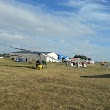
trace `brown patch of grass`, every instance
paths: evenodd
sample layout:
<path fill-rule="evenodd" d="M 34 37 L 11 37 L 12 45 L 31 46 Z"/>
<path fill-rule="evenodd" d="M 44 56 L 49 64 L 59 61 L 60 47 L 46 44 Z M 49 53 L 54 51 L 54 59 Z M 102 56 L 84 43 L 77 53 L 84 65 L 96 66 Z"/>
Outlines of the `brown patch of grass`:
<path fill-rule="evenodd" d="M 0 59 L 0 110 L 109 110 L 110 106 L 110 84 L 110 68 L 101 68 L 100 65 L 88 65 L 87 68 L 78 68 L 66 66 L 62 63 L 48 63 L 48 64 L 45 68 L 41 70 L 33 69 L 31 68 L 35 65 L 31 64 L 25 63 L 19 63 L 6 59 Z"/>

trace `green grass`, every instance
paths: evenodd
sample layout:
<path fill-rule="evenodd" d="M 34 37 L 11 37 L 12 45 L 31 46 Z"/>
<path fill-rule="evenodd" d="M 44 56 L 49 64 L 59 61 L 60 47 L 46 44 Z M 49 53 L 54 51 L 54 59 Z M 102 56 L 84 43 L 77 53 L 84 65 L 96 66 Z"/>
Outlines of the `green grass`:
<path fill-rule="evenodd" d="M 47 63 L 49 64 L 45 66 L 45 68 L 41 70 L 33 69 L 32 68 L 35 64 L 21 63 L 14 62 L 8 59 L 0 59 L 0 110 L 110 110 L 110 68 L 101 68 L 100 65 L 88 65 L 87 68 L 78 68 L 67 66 L 66 67 L 64 63 Z"/>

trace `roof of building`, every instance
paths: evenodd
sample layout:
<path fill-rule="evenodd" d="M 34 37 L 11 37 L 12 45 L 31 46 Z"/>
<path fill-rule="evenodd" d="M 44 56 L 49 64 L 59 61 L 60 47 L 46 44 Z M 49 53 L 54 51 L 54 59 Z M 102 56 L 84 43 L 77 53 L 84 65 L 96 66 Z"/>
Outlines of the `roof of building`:
<path fill-rule="evenodd" d="M 15 52 L 11 52 L 14 53 L 18 53 L 31 54 L 42 54 L 40 53 L 46 54 L 53 53 L 51 52 L 41 52 L 31 51 L 33 52 L 29 51 L 19 51 Z"/>

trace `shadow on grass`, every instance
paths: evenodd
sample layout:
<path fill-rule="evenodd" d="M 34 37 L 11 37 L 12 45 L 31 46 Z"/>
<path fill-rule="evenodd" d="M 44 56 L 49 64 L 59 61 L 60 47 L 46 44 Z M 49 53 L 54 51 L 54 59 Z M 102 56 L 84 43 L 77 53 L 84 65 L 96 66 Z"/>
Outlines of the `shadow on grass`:
<path fill-rule="evenodd" d="M 20 68 L 18 67 L 22 68 L 20 67 L 26 68 L 35 69 L 35 67 L 34 66 L 24 65 L 18 65 L 20 66 L 16 65 L 0 65 L 1 66 L 7 66 L 12 67 L 16 67 Z"/>
<path fill-rule="evenodd" d="M 79 77 L 86 78 L 110 78 L 110 74 L 106 74 L 102 75 L 98 75 L 88 76 L 81 76 Z"/>

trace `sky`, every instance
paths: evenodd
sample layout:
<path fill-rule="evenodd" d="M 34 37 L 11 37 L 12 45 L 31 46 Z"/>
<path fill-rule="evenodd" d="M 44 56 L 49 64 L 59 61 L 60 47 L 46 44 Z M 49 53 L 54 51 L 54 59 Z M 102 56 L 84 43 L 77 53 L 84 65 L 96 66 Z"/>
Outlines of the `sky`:
<path fill-rule="evenodd" d="M 44 51 L 53 52 L 71 57 L 74 57 L 74 55 L 84 55 L 96 61 L 110 61 L 110 0 L 0 0 L 0 53 L 9 53 L 17 50 L 10 48 L 10 45 L 14 47 L 22 48 L 30 50 L 39 51 Z"/>

